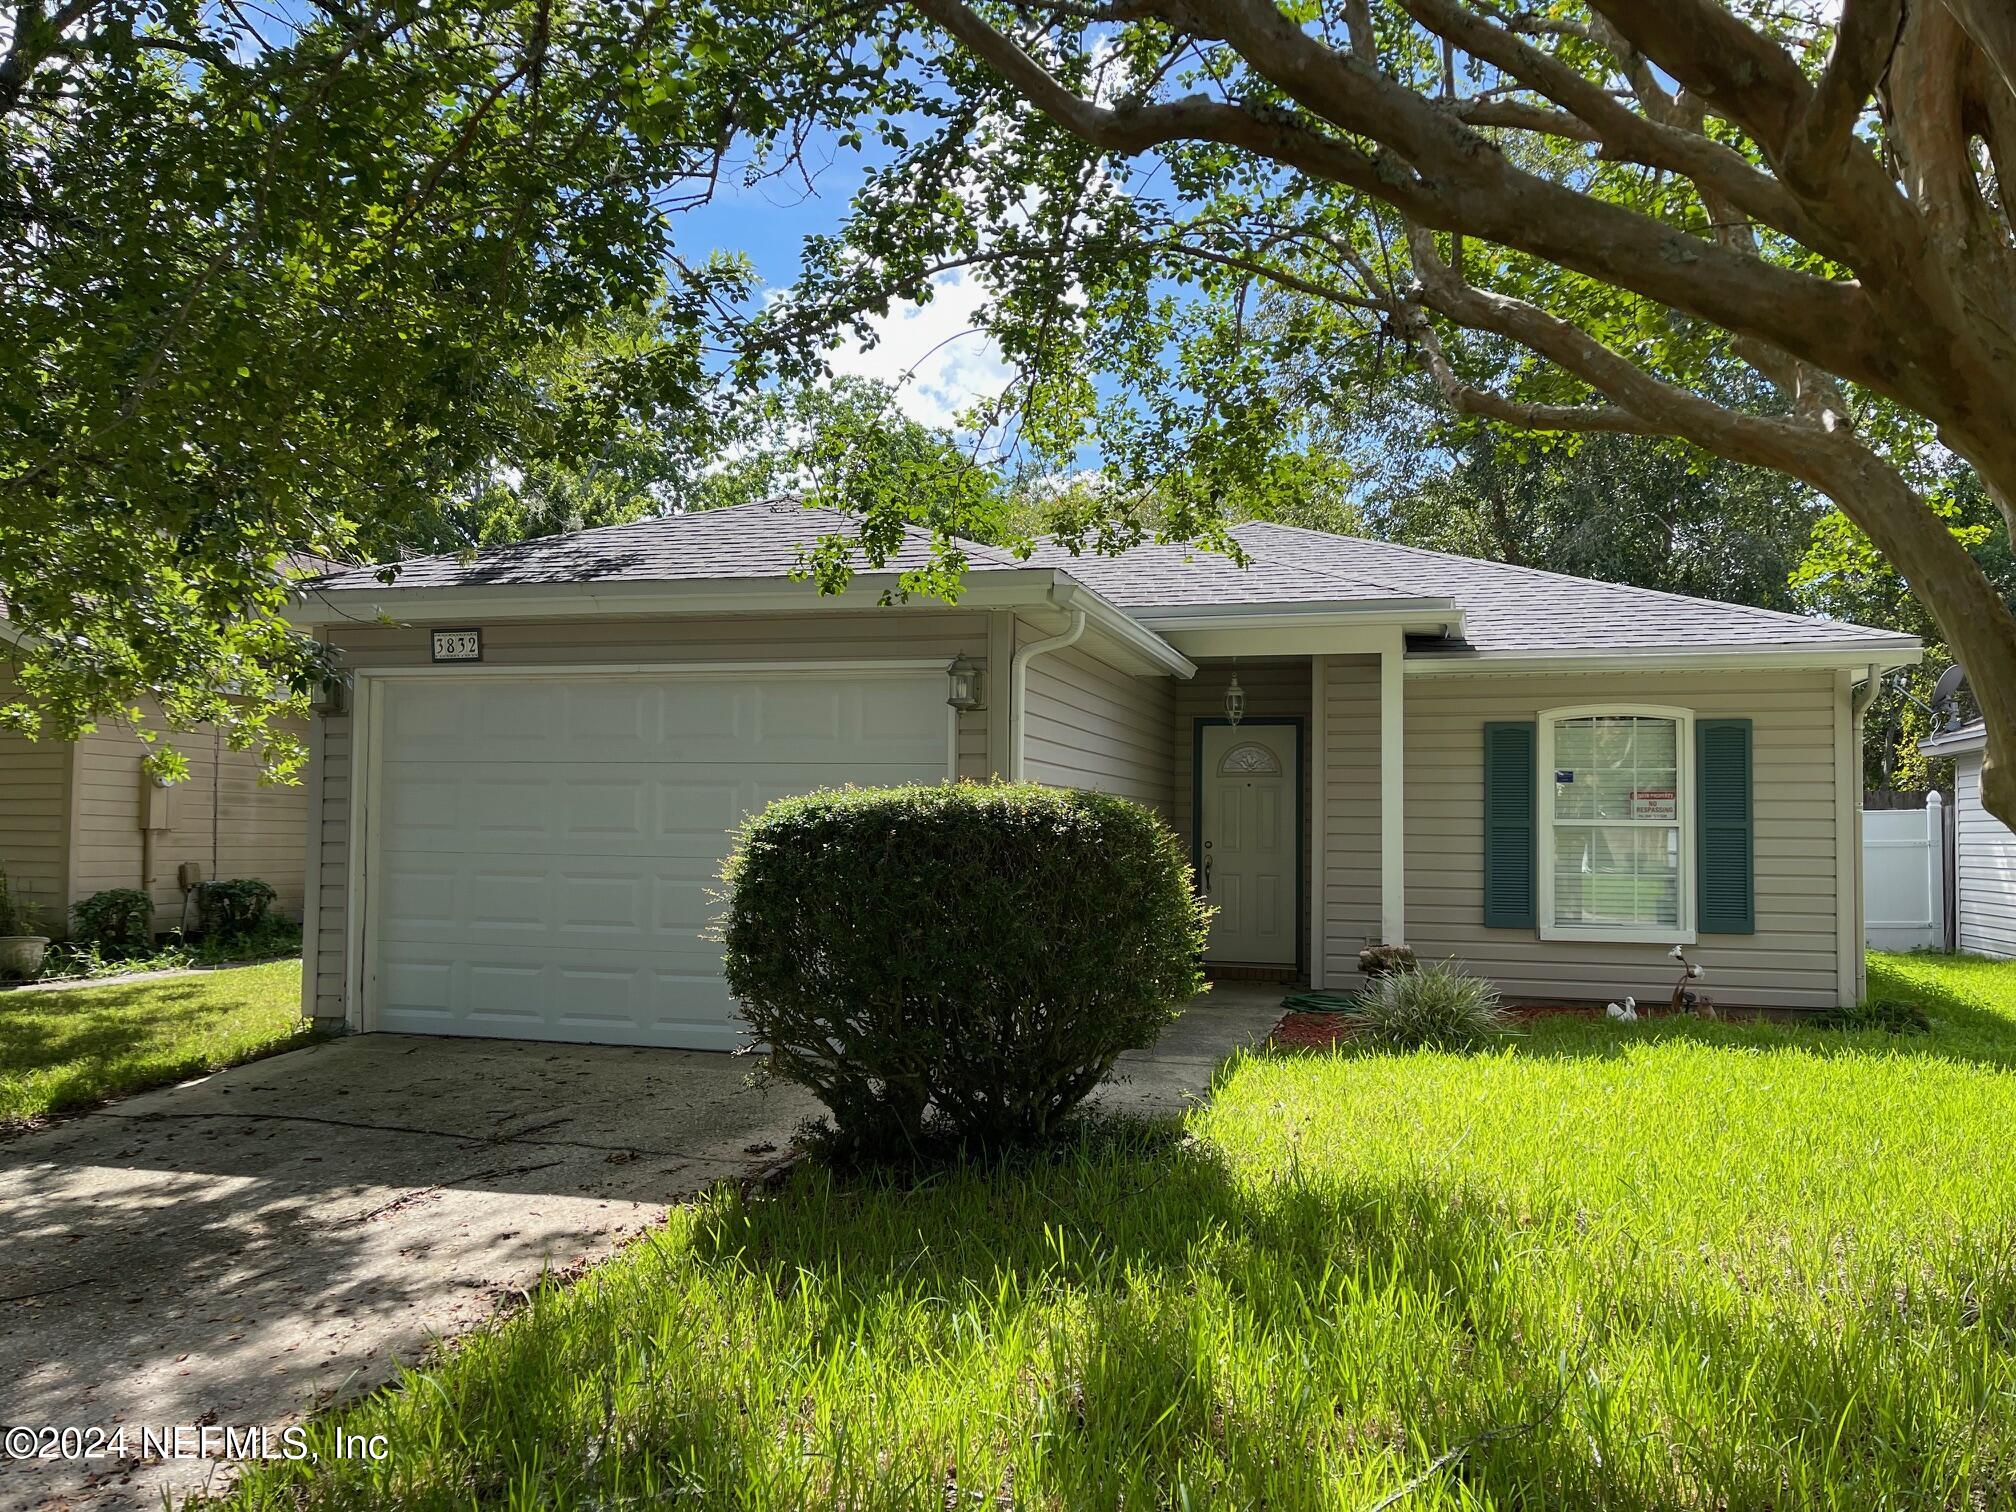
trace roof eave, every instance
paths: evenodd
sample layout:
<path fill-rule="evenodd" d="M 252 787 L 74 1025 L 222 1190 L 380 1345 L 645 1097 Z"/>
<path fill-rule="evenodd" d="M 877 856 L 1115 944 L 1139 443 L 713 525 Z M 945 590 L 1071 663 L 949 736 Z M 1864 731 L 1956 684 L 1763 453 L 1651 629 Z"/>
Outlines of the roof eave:
<path fill-rule="evenodd" d="M 1840 669 L 1884 671 L 1916 664 L 1923 656 L 1922 644 L 1912 636 L 1888 636 L 1847 641 L 1764 643 L 1745 645 L 1620 647 L 1590 647 L 1409 653 L 1405 669 L 1408 676 L 1469 675 L 1563 672 L 1694 670 L 1741 668 L 1753 670 Z"/>
<path fill-rule="evenodd" d="M 302 631 L 372 623 L 457 623 L 667 615 L 798 614 L 881 610 L 884 592 L 901 592 L 898 572 L 857 573 L 841 593 L 821 596 L 810 584 L 786 577 L 652 580 L 542 584 L 490 584 L 437 588 L 380 587 L 333 590 L 306 589 L 285 614 L 289 623 Z M 1194 664 L 1103 596 L 1052 567 L 1015 567 L 968 571 L 957 603 L 919 597 L 892 606 L 898 611 L 943 612 L 955 610 L 1085 608 L 1092 624 L 1136 661 L 1140 670 L 1188 679 L 1196 673 Z"/>
<path fill-rule="evenodd" d="M 1938 757 L 1966 754 L 1986 749 L 1986 727 L 1971 727 L 1959 730 L 1944 732 L 1930 737 L 1918 743 L 1917 748 L 1923 754 Z"/>
<path fill-rule="evenodd" d="M 331 590 L 306 584 L 284 618 L 297 628 L 459 616 L 491 620 L 675 614 L 852 611 L 880 608 L 883 593 L 902 591 L 899 572 L 857 573 L 842 592 L 823 596 L 811 584 L 785 576 L 594 581 L 526 584 L 470 584 L 441 587 L 377 586 Z M 1057 575 L 1049 568 L 1000 568 L 968 573 L 958 605 L 918 598 L 901 607 L 1002 607 L 1045 602 Z"/>
<path fill-rule="evenodd" d="M 1436 630 L 1451 636 L 1462 634 L 1463 612 L 1455 600 L 1445 597 L 1419 596 L 1272 602 L 1177 604 L 1134 607 L 1126 610 L 1137 622 L 1153 630 L 1191 631 L 1213 629 L 1305 628 L 1318 629 L 1345 626 L 1398 625 L 1407 630 Z"/>

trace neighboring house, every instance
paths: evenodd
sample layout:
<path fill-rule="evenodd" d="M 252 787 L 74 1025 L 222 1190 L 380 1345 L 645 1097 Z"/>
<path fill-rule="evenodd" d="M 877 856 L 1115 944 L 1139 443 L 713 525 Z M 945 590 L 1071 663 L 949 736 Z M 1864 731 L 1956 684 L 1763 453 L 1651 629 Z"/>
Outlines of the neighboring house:
<path fill-rule="evenodd" d="M 140 766 L 150 748 L 124 725 L 102 725 L 76 741 L 36 740 L 0 731 L 0 858 L 14 891 L 42 907 L 44 928 L 53 935 L 66 933 L 69 911 L 81 899 L 108 888 L 144 888 L 156 902 L 155 928 L 163 932 L 182 927 L 186 898 L 177 876 L 183 863 L 196 863 L 204 880 L 255 876 L 276 887 L 278 911 L 298 918 L 302 901 L 307 805 L 304 787 L 262 784 L 258 753 L 232 751 L 212 725 L 168 736 L 189 760 L 190 778 L 165 789 L 154 784 Z M 14 697 L 14 687 L 0 671 L 0 704 Z"/>
<path fill-rule="evenodd" d="M 2016 835 L 1982 806 L 1981 778 L 1986 746 L 1985 723 L 1978 719 L 1921 741 L 1920 750 L 1929 755 L 1955 759 L 1954 836 L 1955 935 L 1958 951 L 2016 960 Z"/>
<path fill-rule="evenodd" d="M 709 925 L 715 872 L 737 818 L 768 799 L 825 785 L 1011 776 L 1124 794 L 1162 810 L 1187 841 L 1216 913 L 1211 962 L 1348 989 L 1366 943 L 1404 941 L 1426 957 L 1456 956 L 1521 998 L 1663 997 L 1673 943 L 1691 942 L 1721 1003 L 1824 1009 L 1861 996 L 1859 712 L 1874 676 L 1920 656 L 1911 637 L 1273 525 L 1236 528 L 1251 565 L 1152 544 L 1109 559 L 1042 547 L 1030 561 L 976 546 L 960 602 L 877 603 L 898 569 L 923 559 L 923 540 L 834 598 L 790 577 L 806 542 L 849 525 L 836 515 L 765 502 L 406 563 L 392 587 L 360 568 L 313 583 L 291 617 L 335 645 L 355 676 L 347 707 L 319 718 L 312 736 L 307 1013 L 333 1027 L 721 1048 L 739 1040 Z M 985 668 L 979 708 L 948 709 L 953 660 Z M 1236 726 L 1227 713 L 1234 678 L 1245 700 Z"/>
<path fill-rule="evenodd" d="M 193 920 L 193 905 L 180 882 L 185 863 L 200 868 L 202 880 L 260 878 L 276 888 L 276 910 L 291 918 L 302 917 L 308 802 L 303 785 L 262 783 L 258 753 L 231 750 L 212 724 L 167 734 L 151 699 L 142 710 L 189 761 L 190 778 L 165 789 L 144 775 L 140 764 L 150 750 L 124 722 L 103 724 L 76 741 L 31 740 L 0 730 L 0 861 L 15 892 L 40 906 L 46 931 L 64 935 L 75 903 L 111 887 L 144 889 L 154 899 L 156 930 L 172 931 Z M 6 652 L 25 638 L 9 620 L 0 617 L 0 706 L 17 698 Z M 344 565 L 305 553 L 289 553 L 280 567 L 290 577 L 305 577 Z M 281 727 L 306 737 L 299 721 L 282 721 Z"/>

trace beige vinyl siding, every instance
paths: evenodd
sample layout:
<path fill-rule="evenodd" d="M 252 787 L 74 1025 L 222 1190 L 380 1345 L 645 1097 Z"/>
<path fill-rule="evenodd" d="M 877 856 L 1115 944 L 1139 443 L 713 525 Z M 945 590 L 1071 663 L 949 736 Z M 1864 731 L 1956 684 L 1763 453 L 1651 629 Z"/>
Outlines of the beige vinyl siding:
<path fill-rule="evenodd" d="M 1289 717 L 1303 719 L 1303 743 L 1299 753 L 1302 816 L 1301 855 L 1310 855 L 1313 815 L 1308 797 L 1313 765 L 1307 746 L 1313 695 L 1313 669 L 1308 658 L 1267 662 L 1214 663 L 1200 666 L 1194 679 L 1175 685 L 1172 743 L 1175 799 L 1171 823 L 1182 838 L 1186 855 L 1194 856 L 1196 843 L 1196 784 L 1195 761 L 1198 720 L 1224 718 L 1226 688 L 1235 672 L 1246 695 L 1245 713 L 1250 717 Z M 1299 960 L 1309 960 L 1309 913 L 1306 894 L 1308 883 L 1298 875 L 1297 935 Z"/>
<path fill-rule="evenodd" d="M 560 621 L 482 625 L 484 665 L 528 667 L 573 665 L 654 666 L 682 663 L 778 663 L 895 660 L 950 660 L 960 652 L 984 664 L 988 654 L 988 622 L 984 611 L 897 610 L 886 613 L 851 612 L 822 615 Z M 348 713 L 324 719 L 318 793 L 308 794 L 320 817 L 319 884 L 316 912 L 312 1016 L 340 1021 L 345 1013 L 351 801 L 354 785 L 352 719 Z M 360 624 L 325 631 L 353 669 L 430 664 L 427 628 Z M 958 717 L 957 774 L 979 780 L 987 775 L 988 714 L 979 710 Z"/>
<path fill-rule="evenodd" d="M 1170 678 L 1138 677 L 1111 666 L 1077 645 L 1034 658 L 1027 666 L 1024 776 L 1032 781 L 1116 794 L 1154 807 L 1165 816 L 1171 811 L 1173 774 L 1169 737 L 1173 703 Z M 1025 624 L 1020 628 L 1023 643 L 1046 638 L 1042 632 Z"/>
<path fill-rule="evenodd" d="M 1325 738 L 1323 914 L 1325 990 L 1350 991 L 1363 985 L 1357 962 L 1360 949 L 1380 942 L 1381 916 L 1380 660 L 1373 656 L 1335 656 L 1324 662 Z"/>
<path fill-rule="evenodd" d="M 161 741 L 180 751 L 189 763 L 189 777 L 163 794 L 168 827 L 154 837 L 151 882 L 142 877 L 147 859 L 140 825 L 143 797 L 142 760 L 150 749 L 124 724 L 100 727 L 77 741 L 75 793 L 78 808 L 72 882 L 77 898 L 108 888 L 145 888 L 156 903 L 156 929 L 171 930 L 181 926 L 185 899 L 176 876 L 182 863 L 197 863 L 206 881 L 257 877 L 276 888 L 276 909 L 291 919 L 301 917 L 307 800 L 304 784 L 262 782 L 259 753 L 230 750 L 214 727 L 164 734 Z"/>
<path fill-rule="evenodd" d="M 70 744 L 57 740 L 30 740 L 17 734 L 0 731 L 0 867 L 4 867 L 12 894 L 39 907 L 41 928 L 48 933 L 62 934 L 69 904 L 67 874 L 69 842 Z M 0 680 L 0 703 L 11 699 L 16 691 L 11 684 Z"/>
<path fill-rule="evenodd" d="M 304 938 L 310 946 L 314 978 L 309 1017 L 337 1021 L 344 1018 L 348 915 L 350 803 L 353 791 L 353 718 L 347 712 L 323 718 L 319 761 L 309 780 L 313 820 L 319 826 L 314 921 L 304 921 Z"/>
<path fill-rule="evenodd" d="M 1727 672 L 1714 674 L 1458 677 L 1411 678 L 1406 682 L 1406 910 L 1408 941 L 1423 957 L 1455 956 L 1517 996 L 1604 1001 L 1627 994 L 1662 1002 L 1674 980 L 1661 946 L 1541 940 L 1534 931 L 1485 929 L 1482 918 L 1482 725 L 1489 720 L 1530 719 L 1549 708 L 1617 703 L 1683 707 L 1702 715 L 1753 719 L 1757 931 L 1752 935 L 1702 935 L 1692 954 L 1706 969 L 1705 990 L 1724 1004 L 1801 1009 L 1831 1007 L 1838 1001 L 1836 910 L 1835 682 L 1829 672 Z"/>
<path fill-rule="evenodd" d="M 1985 754 L 1977 751 L 1956 756 L 1955 815 L 1957 949 L 2004 959 L 2016 958 L 2016 834 L 1984 809 L 1981 799 L 1981 774 Z"/>

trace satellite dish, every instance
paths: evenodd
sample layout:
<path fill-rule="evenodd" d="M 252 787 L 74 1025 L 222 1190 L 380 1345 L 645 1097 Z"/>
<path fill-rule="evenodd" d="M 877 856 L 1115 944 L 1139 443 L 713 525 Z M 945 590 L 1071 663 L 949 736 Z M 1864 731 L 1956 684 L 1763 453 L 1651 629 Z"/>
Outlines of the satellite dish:
<path fill-rule="evenodd" d="M 1936 720 L 1942 709 L 1945 713 L 1944 728 L 1951 729 L 1958 726 L 1960 712 L 1957 702 L 1958 691 L 1967 681 L 1964 668 L 1956 663 L 1941 674 L 1932 692 L 1931 706 Z"/>

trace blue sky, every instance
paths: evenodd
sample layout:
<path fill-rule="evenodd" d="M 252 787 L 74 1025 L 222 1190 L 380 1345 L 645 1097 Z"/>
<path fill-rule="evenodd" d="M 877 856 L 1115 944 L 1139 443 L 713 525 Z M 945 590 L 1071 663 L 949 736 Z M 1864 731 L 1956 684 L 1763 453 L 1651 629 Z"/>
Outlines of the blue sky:
<path fill-rule="evenodd" d="M 949 426 L 957 412 L 976 395 L 996 390 L 1012 375 L 992 345 L 973 330 L 973 317 L 984 295 L 964 272 L 940 277 L 930 304 L 901 306 L 874 324 L 879 338 L 871 349 L 851 344 L 833 355 L 836 374 L 878 379 L 897 387 L 901 407 L 924 424 Z M 725 181 L 711 204 L 681 216 L 674 231 L 683 253 L 736 252 L 749 256 L 767 288 L 787 287 L 800 271 L 802 242 L 808 234 L 833 231 L 838 226 L 868 164 L 887 160 L 835 149 L 829 137 L 813 144 L 806 155 L 812 183 L 796 171 L 744 187 L 738 175 Z"/>

